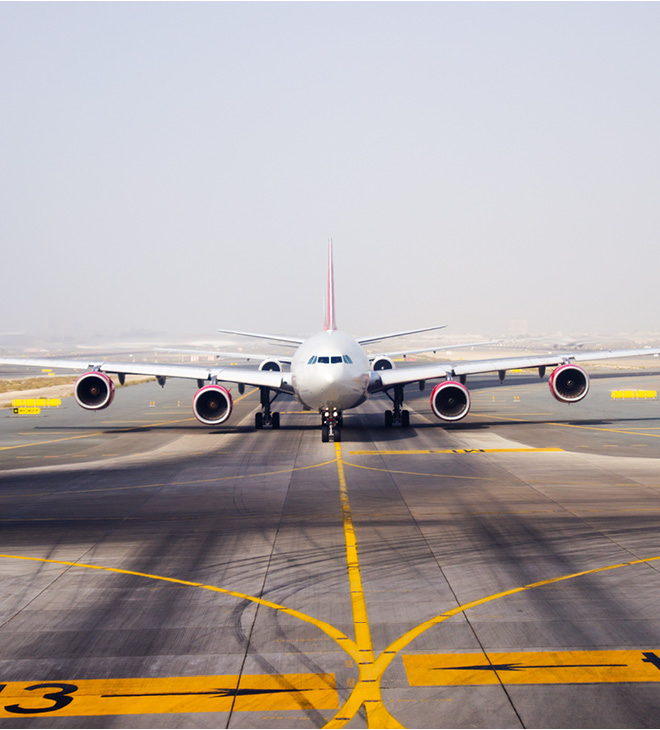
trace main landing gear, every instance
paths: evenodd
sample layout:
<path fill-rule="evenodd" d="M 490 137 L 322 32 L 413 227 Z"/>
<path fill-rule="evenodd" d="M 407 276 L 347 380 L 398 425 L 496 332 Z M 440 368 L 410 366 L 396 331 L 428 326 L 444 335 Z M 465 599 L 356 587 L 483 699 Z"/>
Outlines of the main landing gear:
<path fill-rule="evenodd" d="M 405 428 L 409 427 L 410 423 L 410 415 L 408 410 L 402 409 L 404 398 L 404 385 L 396 385 L 393 389 L 393 396 L 388 389 L 385 394 L 393 401 L 393 410 L 385 410 L 385 426 L 389 428 L 396 424 L 398 424 Z"/>
<path fill-rule="evenodd" d="M 322 442 L 326 443 L 330 441 L 339 442 L 341 441 L 341 433 L 340 429 L 343 424 L 343 416 L 341 412 L 334 410 L 332 411 L 326 410 L 321 412 L 321 417 L 322 421 L 321 428 L 321 434 Z"/>
<path fill-rule="evenodd" d="M 280 393 L 276 393 L 271 399 L 270 393 L 270 389 L 265 387 L 261 387 L 260 392 L 261 406 L 262 410 L 255 413 L 255 427 L 258 431 L 266 426 L 270 426 L 274 429 L 279 429 L 280 425 L 280 412 L 271 412 L 271 405 Z"/>

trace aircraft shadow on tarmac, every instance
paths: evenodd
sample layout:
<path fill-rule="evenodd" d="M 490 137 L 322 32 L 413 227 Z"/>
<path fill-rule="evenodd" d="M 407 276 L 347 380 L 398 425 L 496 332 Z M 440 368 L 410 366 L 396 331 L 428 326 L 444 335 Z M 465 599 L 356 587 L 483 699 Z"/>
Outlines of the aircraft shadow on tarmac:
<path fill-rule="evenodd" d="M 519 419 L 503 421 L 499 420 L 489 421 L 482 421 L 479 423 L 468 423 L 452 424 L 450 430 L 473 430 L 496 427 L 526 427 L 536 425 L 547 425 L 558 424 L 571 426 L 599 426 L 603 427 L 626 423 L 653 422 L 660 420 L 660 418 L 638 417 L 633 418 L 613 418 L 591 419 L 570 419 L 552 418 L 535 420 Z M 420 427 L 426 427 L 426 423 Z"/>
<path fill-rule="evenodd" d="M 481 419 L 477 422 L 463 421 L 459 423 L 431 422 L 412 422 L 409 428 L 394 427 L 386 428 L 383 423 L 383 416 L 379 413 L 366 414 L 357 413 L 345 416 L 344 426 L 342 430 L 342 441 L 354 443 L 372 442 L 375 438 L 381 442 L 399 442 L 413 439 L 417 431 L 431 429 L 441 429 L 448 432 L 477 431 L 500 427 L 511 428 L 553 424 L 573 426 L 613 427 L 617 424 L 631 424 L 660 421 L 660 417 L 656 418 L 644 417 L 585 419 L 548 418 L 535 420 L 519 418 L 504 421 Z M 33 431 L 57 433 L 62 431 L 101 432 L 109 435 L 132 434 L 143 434 L 151 432 L 180 432 L 213 435 L 253 434 L 262 436 L 271 430 L 258 431 L 251 425 L 229 427 L 225 426 L 208 430 L 195 423 L 185 425 L 153 425 L 141 427 L 118 427 L 102 429 L 94 426 L 81 425 L 77 426 L 35 426 Z M 282 419 L 280 431 L 320 431 L 319 425 L 315 423 L 287 423 Z M 374 436 L 374 430 L 379 433 Z"/>

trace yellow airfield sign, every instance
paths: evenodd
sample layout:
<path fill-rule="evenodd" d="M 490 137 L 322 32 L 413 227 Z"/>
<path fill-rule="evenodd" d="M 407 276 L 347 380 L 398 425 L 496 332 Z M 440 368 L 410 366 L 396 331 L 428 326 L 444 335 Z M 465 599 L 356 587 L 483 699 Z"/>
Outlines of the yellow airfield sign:
<path fill-rule="evenodd" d="M 36 717 L 215 712 L 236 711 L 240 712 L 315 709 L 339 709 L 334 674 L 289 674 L 285 675 L 230 675 L 162 678 L 138 678 L 21 682 L 0 683 L 0 718 Z"/>
<path fill-rule="evenodd" d="M 42 412 L 40 407 L 13 407 L 13 414 L 18 415 L 38 415 Z"/>
<path fill-rule="evenodd" d="M 410 686 L 443 686 L 509 684 L 613 683 L 634 682 L 660 682 L 660 649 L 650 650 L 571 651 L 521 652 L 420 655 L 404 655 L 403 660 Z"/>

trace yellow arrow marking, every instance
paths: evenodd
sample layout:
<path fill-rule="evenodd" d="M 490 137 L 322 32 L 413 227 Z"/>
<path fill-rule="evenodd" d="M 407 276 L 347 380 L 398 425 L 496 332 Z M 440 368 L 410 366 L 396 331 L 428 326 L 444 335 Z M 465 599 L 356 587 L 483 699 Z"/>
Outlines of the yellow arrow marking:
<path fill-rule="evenodd" d="M 518 652 L 424 655 L 402 655 L 410 686 L 444 686 L 467 685 L 512 684 L 606 683 L 621 682 L 660 682 L 660 649 L 651 650 Z"/>
<path fill-rule="evenodd" d="M 0 717 L 13 718 L 66 716 L 115 715 L 169 713 L 223 712 L 235 711 L 244 712 L 283 710 L 320 709 L 338 709 L 338 698 L 333 674 L 289 674 L 285 675 L 234 675 L 156 678 L 136 678 L 77 680 L 62 682 L 10 682 L 0 685 Z"/>

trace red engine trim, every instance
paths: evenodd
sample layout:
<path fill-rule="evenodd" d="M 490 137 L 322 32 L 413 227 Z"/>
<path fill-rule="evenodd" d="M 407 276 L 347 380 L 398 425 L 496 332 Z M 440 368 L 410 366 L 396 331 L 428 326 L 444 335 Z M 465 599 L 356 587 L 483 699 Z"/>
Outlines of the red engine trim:
<path fill-rule="evenodd" d="M 199 389 L 193 398 L 192 409 L 195 416 L 200 422 L 206 425 L 219 425 L 225 422 L 231 415 L 233 408 L 233 401 L 230 392 L 222 386 L 215 384 L 209 384 Z"/>
<path fill-rule="evenodd" d="M 449 380 L 438 384 L 434 388 L 430 396 L 431 406 L 436 417 L 446 421 L 456 421 L 462 419 L 468 414 L 471 404 L 471 400 L 469 390 L 461 383 L 457 381 Z"/>
<path fill-rule="evenodd" d="M 92 371 L 81 376 L 76 383 L 74 387 L 74 397 L 79 406 L 87 410 L 100 410 L 109 406 L 112 402 L 114 398 L 115 390 L 112 379 L 106 374 L 98 371 Z"/>
<path fill-rule="evenodd" d="M 565 403 L 571 403 L 578 402 L 585 398 L 589 390 L 589 379 L 588 375 L 584 369 L 574 364 L 565 364 L 556 368 L 549 377 L 549 388 L 554 398 L 559 401 Z"/>

